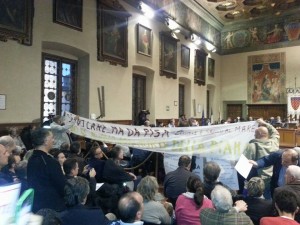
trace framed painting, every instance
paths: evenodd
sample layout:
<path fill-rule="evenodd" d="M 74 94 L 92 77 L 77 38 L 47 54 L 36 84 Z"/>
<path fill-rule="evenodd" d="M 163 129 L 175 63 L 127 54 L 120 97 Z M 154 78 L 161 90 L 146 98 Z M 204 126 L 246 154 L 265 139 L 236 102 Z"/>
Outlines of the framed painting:
<path fill-rule="evenodd" d="M 152 30 L 140 24 L 137 24 L 137 53 L 145 55 L 151 57 L 152 55 Z"/>
<path fill-rule="evenodd" d="M 128 67 L 128 34 L 127 30 L 128 24 L 128 17 L 131 15 L 116 1 L 111 2 L 107 0 L 98 0 L 97 21 L 97 34 L 98 56 L 98 61 L 107 61 L 114 66 L 118 64 L 124 67 Z"/>
<path fill-rule="evenodd" d="M 215 60 L 211 58 L 208 58 L 208 76 L 213 77 L 214 77 L 215 69 Z"/>
<path fill-rule="evenodd" d="M 178 40 L 174 38 L 168 33 L 161 32 L 160 35 L 160 75 L 162 76 L 166 76 L 167 78 L 171 78 L 176 79 L 177 77 L 177 42 Z"/>
<path fill-rule="evenodd" d="M 286 96 L 286 56 L 284 52 L 274 53 L 248 56 L 248 104 L 286 104 L 287 99 Z"/>
<path fill-rule="evenodd" d="M 33 0 L 0 0 L 0 40 L 5 41 L 9 39 L 16 40 L 23 44 L 28 45 L 32 45 L 32 34 L 33 12 Z"/>
<path fill-rule="evenodd" d="M 190 67 L 190 50 L 187 46 L 183 45 L 181 45 L 181 67 L 189 69 Z"/>
<path fill-rule="evenodd" d="M 53 4 L 54 4 L 53 18 L 53 22 L 72 28 L 77 30 L 82 31 L 82 24 L 83 4 L 83 0 L 54 0 Z"/>
<path fill-rule="evenodd" d="M 199 85 L 205 85 L 206 81 L 205 77 L 206 73 L 206 60 L 207 54 L 204 50 L 200 50 L 198 49 L 196 50 L 195 51 L 195 58 L 194 75 L 194 83 L 196 83 Z"/>

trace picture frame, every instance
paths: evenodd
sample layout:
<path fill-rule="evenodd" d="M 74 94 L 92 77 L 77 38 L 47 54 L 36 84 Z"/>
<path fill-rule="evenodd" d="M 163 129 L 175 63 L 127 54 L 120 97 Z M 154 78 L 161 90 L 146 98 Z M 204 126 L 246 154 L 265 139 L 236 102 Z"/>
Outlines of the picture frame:
<path fill-rule="evenodd" d="M 82 27 L 83 21 L 82 23 L 83 11 L 83 0 L 54 0 L 53 3 L 53 22 L 79 31 L 82 31 Z"/>
<path fill-rule="evenodd" d="M 203 50 L 196 49 L 195 52 L 195 58 L 194 75 L 194 83 L 196 83 L 199 85 L 205 85 L 206 81 L 206 61 L 207 53 Z"/>
<path fill-rule="evenodd" d="M 160 33 L 160 75 L 162 76 L 166 76 L 167 78 L 171 78 L 176 79 L 177 77 L 177 44 L 178 40 L 172 37 L 169 33 L 161 32 Z"/>
<path fill-rule="evenodd" d="M 124 67 L 128 67 L 128 33 L 127 29 L 128 25 L 128 18 L 130 15 L 123 7 L 118 1 L 98 0 L 97 9 L 97 31 L 98 61 L 107 61 L 113 65 L 120 65 Z"/>
<path fill-rule="evenodd" d="M 0 0 L 0 41 L 6 41 L 9 39 L 16 40 L 20 43 L 26 45 L 32 45 L 32 35 L 33 13 L 34 9 L 33 4 L 33 0 L 16 0 L 12 1 Z"/>
<path fill-rule="evenodd" d="M 137 53 L 150 57 L 152 56 L 152 30 L 140 24 L 137 24 Z"/>
<path fill-rule="evenodd" d="M 211 58 L 208 58 L 208 76 L 213 77 L 214 77 L 215 69 L 215 60 Z"/>
<path fill-rule="evenodd" d="M 181 47 L 181 67 L 188 69 L 190 68 L 190 48 L 189 48 L 186 46 L 182 44 Z"/>

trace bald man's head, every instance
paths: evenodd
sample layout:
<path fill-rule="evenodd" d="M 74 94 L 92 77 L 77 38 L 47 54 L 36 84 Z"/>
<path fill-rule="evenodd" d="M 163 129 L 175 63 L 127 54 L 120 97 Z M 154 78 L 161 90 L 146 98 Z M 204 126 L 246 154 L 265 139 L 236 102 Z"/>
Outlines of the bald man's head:
<path fill-rule="evenodd" d="M 4 146 L 9 153 L 11 153 L 15 148 L 16 150 L 16 145 L 12 137 L 8 135 L 4 136 L 1 136 L 0 139 L 0 144 Z"/>
<path fill-rule="evenodd" d="M 258 127 L 255 131 L 255 138 L 258 139 L 268 139 L 269 137 L 268 129 L 266 127 L 262 126 Z"/>
<path fill-rule="evenodd" d="M 6 165 L 8 164 L 8 158 L 10 154 L 8 150 L 1 144 L 0 145 L 0 169 Z"/>
<path fill-rule="evenodd" d="M 282 166 L 287 167 L 291 165 L 296 165 L 298 164 L 298 160 L 299 156 L 297 151 L 293 149 L 286 149 L 282 154 Z"/>
<path fill-rule="evenodd" d="M 133 223 L 133 222 L 141 220 L 144 207 L 143 206 L 143 197 L 137 192 L 131 192 L 124 194 L 120 199 L 118 205 L 119 215 L 121 220 L 126 223 Z"/>
<path fill-rule="evenodd" d="M 300 181 L 300 167 L 295 165 L 291 165 L 287 168 L 285 176 L 285 180 L 286 184 L 288 184 L 292 183 L 296 181 Z"/>

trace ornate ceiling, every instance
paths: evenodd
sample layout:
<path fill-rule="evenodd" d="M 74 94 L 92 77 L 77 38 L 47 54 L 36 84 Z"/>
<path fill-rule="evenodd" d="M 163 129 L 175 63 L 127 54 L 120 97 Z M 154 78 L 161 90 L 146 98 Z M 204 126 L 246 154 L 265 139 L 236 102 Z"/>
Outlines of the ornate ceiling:
<path fill-rule="evenodd" d="M 264 20 L 268 20 L 276 18 L 283 17 L 297 13 L 300 13 L 300 0 L 224 0 L 192 0 L 197 4 L 206 11 L 216 20 L 224 26 L 228 26 L 233 25 L 240 24 L 251 21 L 256 22 L 254 21 L 261 22 Z"/>

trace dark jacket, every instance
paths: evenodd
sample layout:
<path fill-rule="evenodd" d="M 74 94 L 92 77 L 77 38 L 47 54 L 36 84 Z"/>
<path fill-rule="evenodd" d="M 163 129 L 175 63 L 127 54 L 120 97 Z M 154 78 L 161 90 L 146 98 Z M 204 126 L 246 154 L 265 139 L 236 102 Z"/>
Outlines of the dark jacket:
<path fill-rule="evenodd" d="M 34 194 L 33 213 L 43 208 L 49 208 L 57 211 L 61 211 L 65 209 L 64 198 L 63 200 L 64 192 L 64 188 L 66 180 L 64 176 L 60 165 L 58 161 L 48 154 L 40 150 L 34 150 L 33 153 L 28 162 L 27 171 L 27 178 L 29 186 L 34 189 Z"/>
<path fill-rule="evenodd" d="M 62 220 L 62 225 L 106 225 L 110 223 L 109 221 L 104 215 L 101 209 L 100 208 L 94 209 L 90 209 L 80 204 L 76 206 L 69 208 L 61 213 L 60 216 L 61 222 Z"/>
<path fill-rule="evenodd" d="M 94 168 L 96 172 L 96 177 L 95 175 L 96 180 L 98 183 L 102 183 L 103 181 L 103 171 L 105 164 L 106 161 L 104 160 L 93 158 L 91 158 L 88 163 L 88 164 L 90 168 Z"/>
<path fill-rule="evenodd" d="M 258 169 L 266 167 L 273 165 L 273 173 L 271 179 L 270 185 L 271 195 L 273 196 L 274 189 L 277 187 L 278 187 L 278 182 L 280 171 L 282 167 L 281 160 L 282 162 L 282 158 L 283 150 L 281 150 L 274 152 L 270 153 L 270 155 L 263 157 L 256 161 L 258 165 Z M 299 163 L 300 163 L 298 159 L 298 166 L 300 165 Z"/>
<path fill-rule="evenodd" d="M 133 177 L 128 174 L 123 168 L 115 163 L 112 159 L 107 159 L 103 171 L 103 177 L 104 181 L 109 183 L 112 184 L 116 184 L 123 185 L 124 182 L 133 181 Z"/>
<path fill-rule="evenodd" d="M 9 175 L 0 171 L 0 185 L 4 185 L 9 184 L 14 182 L 12 177 Z"/>
<path fill-rule="evenodd" d="M 255 225 L 259 225 L 260 223 L 260 219 L 263 217 L 268 217 L 273 216 L 273 208 L 272 201 L 261 198 L 251 197 L 247 197 L 243 200 L 247 203 L 248 207 L 246 212 L 245 212 L 251 219 L 254 224 Z"/>
<path fill-rule="evenodd" d="M 189 177 L 192 176 L 197 176 L 185 168 L 183 167 L 179 167 L 174 171 L 170 172 L 165 176 L 164 183 L 164 194 L 170 201 L 173 205 L 175 208 L 176 201 L 179 195 L 185 192 L 186 192 L 186 183 Z"/>

